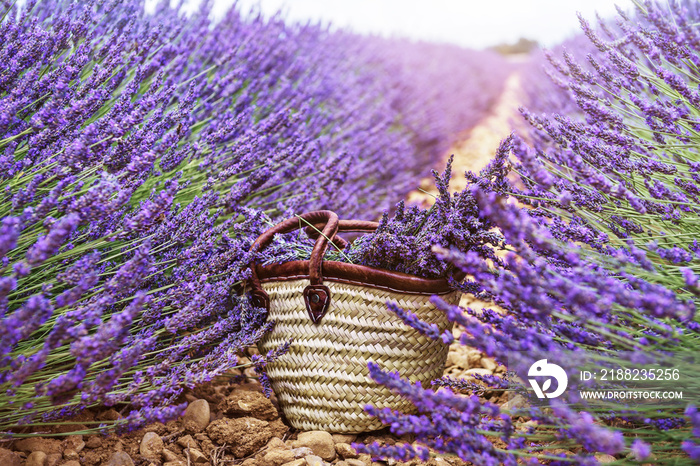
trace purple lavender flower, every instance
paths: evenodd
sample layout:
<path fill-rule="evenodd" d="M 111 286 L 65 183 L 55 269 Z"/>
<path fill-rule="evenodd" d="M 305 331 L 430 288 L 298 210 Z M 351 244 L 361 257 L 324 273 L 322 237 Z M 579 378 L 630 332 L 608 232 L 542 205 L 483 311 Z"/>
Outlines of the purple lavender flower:
<path fill-rule="evenodd" d="M 4 257 L 7 253 L 15 247 L 20 234 L 19 228 L 19 222 L 17 218 L 11 217 L 4 217 L 0 223 L 0 258 Z"/>
<path fill-rule="evenodd" d="M 639 439 L 637 439 L 632 442 L 631 448 L 630 448 L 634 459 L 637 461 L 641 461 L 645 460 L 649 458 L 651 454 L 651 446 L 645 442 Z"/>
<path fill-rule="evenodd" d="M 27 258 L 29 266 L 34 266 L 40 264 L 46 260 L 52 255 L 55 254 L 77 227 L 80 219 L 77 214 L 71 214 L 57 221 L 51 226 L 48 234 L 39 238 L 37 242 L 31 246 L 27 253 Z"/>

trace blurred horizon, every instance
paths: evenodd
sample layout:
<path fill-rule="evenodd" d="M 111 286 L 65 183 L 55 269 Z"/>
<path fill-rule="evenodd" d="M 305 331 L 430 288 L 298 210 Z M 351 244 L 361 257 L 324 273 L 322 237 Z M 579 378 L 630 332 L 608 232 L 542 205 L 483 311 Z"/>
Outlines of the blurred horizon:
<path fill-rule="evenodd" d="M 398 37 L 421 41 L 455 44 L 467 48 L 482 49 L 504 44 L 513 44 L 522 38 L 536 41 L 540 46 L 553 47 L 580 32 L 577 11 L 592 23 L 596 22 L 596 12 L 606 19 L 616 14 L 614 0 L 497 0 L 486 2 L 479 0 L 356 0 L 351 2 L 343 0 L 214 0 L 213 15 L 219 18 L 236 3 L 244 13 L 257 6 L 266 18 L 282 10 L 285 19 L 291 22 L 319 22 L 330 25 L 334 29 L 346 29 L 362 34 L 374 34 L 386 37 Z M 630 0 L 622 0 L 617 2 L 623 10 L 629 10 L 633 5 Z M 195 9 L 201 0 L 189 0 L 188 9 Z"/>

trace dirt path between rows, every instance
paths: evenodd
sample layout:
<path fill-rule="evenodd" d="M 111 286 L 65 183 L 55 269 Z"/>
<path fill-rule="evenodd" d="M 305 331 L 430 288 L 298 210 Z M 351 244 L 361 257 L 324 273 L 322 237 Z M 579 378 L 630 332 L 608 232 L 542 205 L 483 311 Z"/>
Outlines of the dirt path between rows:
<path fill-rule="evenodd" d="M 481 169 L 485 167 L 494 155 L 501 141 L 509 135 L 515 125 L 522 120 L 517 110 L 522 102 L 519 73 L 514 72 L 506 80 L 503 92 L 494 105 L 491 112 L 478 124 L 466 133 L 464 138 L 454 144 L 445 156 L 434 168 L 439 171 L 443 170 L 450 155 L 454 154 L 453 169 L 453 177 L 450 184 L 453 191 L 462 191 L 466 186 L 466 181 L 462 174 L 469 170 L 477 173 Z M 407 201 L 422 204 L 432 204 L 432 197 L 421 191 L 436 192 L 433 186 L 433 179 L 430 175 L 421 180 L 420 190 L 412 191 L 407 197 Z"/>

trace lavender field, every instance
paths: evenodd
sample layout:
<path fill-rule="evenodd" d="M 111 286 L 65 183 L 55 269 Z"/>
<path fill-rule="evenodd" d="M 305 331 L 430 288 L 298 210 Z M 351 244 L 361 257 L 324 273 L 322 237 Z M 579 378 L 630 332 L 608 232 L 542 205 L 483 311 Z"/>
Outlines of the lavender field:
<path fill-rule="evenodd" d="M 219 19 L 208 2 L 192 13 L 163 1 L 152 10 L 141 0 L 76 2 L 47 0 L 0 6 L 0 461 L 13 466 L 147 465 L 346 466 L 411 464 L 492 465 L 700 464 L 700 320 L 697 316 L 700 266 L 700 3 L 695 0 L 626 2 L 611 19 L 580 17 L 580 32 L 559 46 L 517 54 L 363 34 L 233 6 Z M 260 299 L 260 272 L 291 269 L 306 266 L 310 289 L 333 281 L 333 270 L 363 270 L 337 282 L 364 286 L 345 314 L 333 300 L 341 292 L 324 286 L 327 302 L 318 318 L 311 298 L 298 298 L 313 320 L 319 366 L 301 368 L 303 386 L 322 383 L 322 370 L 347 383 L 346 394 L 324 391 L 290 402 L 279 392 L 292 382 L 275 378 L 275 369 L 297 351 L 294 338 L 262 354 L 260 343 L 288 324 L 268 318 L 271 309 L 293 291 Z M 396 401 L 360 404 L 382 429 L 298 428 L 289 412 L 313 408 L 324 398 L 332 405 L 370 390 L 385 391 Z M 409 374 L 427 364 L 426 343 L 407 350 L 385 333 L 374 342 L 362 340 L 380 328 L 407 331 L 432 344 L 444 376 L 426 383 Z M 378 221 L 360 237 L 329 238 L 332 220 L 322 224 L 301 213 L 330 209 L 342 220 Z M 361 352 L 381 346 L 385 352 L 411 354 L 410 370 L 391 370 Z M 371 302 L 369 289 L 387 291 L 378 323 L 348 323 Z M 286 218 L 298 219 L 298 231 L 283 230 L 262 247 L 255 239 Z M 437 283 L 462 297 L 457 306 L 433 289 Z M 405 282 L 433 285 L 395 298 Z M 588 393 L 604 391 L 619 398 L 590 399 Z M 421 309 L 444 320 L 449 326 L 421 317 Z M 330 361 L 341 361 L 348 373 L 327 368 Z M 428 307 L 412 308 L 421 292 Z M 318 348 L 334 348 L 328 359 Z M 554 366 L 561 372 L 533 373 Z"/>

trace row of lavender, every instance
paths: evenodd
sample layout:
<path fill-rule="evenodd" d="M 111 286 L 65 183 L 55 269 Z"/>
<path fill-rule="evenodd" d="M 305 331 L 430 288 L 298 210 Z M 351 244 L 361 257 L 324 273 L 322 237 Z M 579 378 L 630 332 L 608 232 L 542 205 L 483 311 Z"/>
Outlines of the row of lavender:
<path fill-rule="evenodd" d="M 417 156 L 418 168 L 425 176 L 429 168 L 435 166 L 436 159 L 442 161 L 455 139 L 450 137 L 461 135 L 477 124 L 492 107 L 500 93 L 494 93 L 494 82 L 499 90 L 514 67 L 491 54 L 480 51 L 466 50 L 452 44 L 437 44 L 425 42 L 409 43 L 400 39 L 379 40 L 375 37 L 356 37 L 355 41 L 360 45 L 357 55 L 358 59 L 381 72 L 385 79 L 385 95 L 390 105 L 401 117 L 402 126 L 408 131 L 412 142 L 418 150 Z"/>
<path fill-rule="evenodd" d="M 162 2 L 153 15 L 145 14 L 142 0 L 79 3 L 49 0 L 1 11 L 0 35 L 0 431 L 6 432 L 31 422 L 38 430 L 86 407 L 103 404 L 127 410 L 115 427 L 127 429 L 180 414 L 183 407 L 174 403 L 183 390 L 236 366 L 238 351 L 255 342 L 267 328 L 246 302 L 231 295 L 243 278 L 252 241 L 275 217 L 307 209 L 333 208 L 343 215 L 371 218 L 416 185 L 426 146 L 436 156 L 461 127 L 435 126 L 431 112 L 415 112 L 415 108 L 449 108 L 454 103 L 444 96 L 421 97 L 422 76 L 414 70 L 387 74 L 389 64 L 401 62 L 392 45 L 375 38 L 379 51 L 358 53 L 356 37 L 315 26 L 287 25 L 279 18 L 268 19 L 232 9 L 220 22 L 211 22 L 207 3 L 189 17 Z M 451 60 L 424 67 L 424 74 L 472 79 L 472 72 L 464 76 L 463 58 L 480 71 L 496 70 L 488 84 L 462 89 L 455 108 L 473 105 L 481 113 L 499 92 L 506 67 L 494 56 L 451 50 Z M 400 44 L 420 55 L 420 45 Z M 89 425 L 91 429 L 108 428 L 112 423 Z"/>
<path fill-rule="evenodd" d="M 506 314 L 487 309 L 459 309 L 435 299 L 435 304 L 467 330 L 456 341 L 477 348 L 509 366 L 524 381 L 533 361 L 550 358 L 573 374 L 584 361 L 604 366 L 612 361 L 653 367 L 665 358 L 688 363 L 671 387 L 684 393 L 684 397 L 664 406 L 634 399 L 595 404 L 582 399 L 578 391 L 597 384 L 570 380 L 567 396 L 509 410 L 473 397 L 466 398 L 444 390 L 431 392 L 371 366 L 373 377 L 411 399 L 420 409 L 419 415 L 371 409 L 398 434 L 413 433 L 421 444 L 481 465 L 518 464 L 598 464 L 597 454 L 613 455 L 617 464 L 697 464 L 700 460 L 700 416 L 695 406 L 699 379 L 695 357 L 700 349 L 700 326 L 696 312 L 700 292 L 699 275 L 700 131 L 700 3 L 686 0 L 675 2 L 636 1 L 632 13 L 620 10 L 619 19 L 594 26 L 581 19 L 584 36 L 570 43 L 560 56 L 548 53 L 554 86 L 542 84 L 543 73 L 528 76 L 532 107 L 543 114 L 522 110 L 533 129 L 526 137 L 505 139 L 492 163 L 479 176 L 468 174 L 472 186 L 458 196 L 473 198 L 483 223 L 499 226 L 505 243 L 492 242 L 493 249 L 505 250 L 501 260 L 483 252 L 436 248 L 437 255 L 472 275 L 480 297 L 496 302 Z M 481 378 L 483 384 L 446 379 L 437 382 L 456 391 L 484 391 L 483 383 L 495 392 L 513 387 L 512 382 L 496 376 Z M 428 450 L 422 447 L 373 445 L 366 449 L 375 454 L 403 459 L 417 456 L 427 459 Z M 405 321 L 436 339 L 451 343 L 456 340 L 400 311 Z M 616 388 L 624 391 L 630 385 L 623 381 Z"/>

